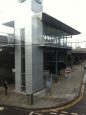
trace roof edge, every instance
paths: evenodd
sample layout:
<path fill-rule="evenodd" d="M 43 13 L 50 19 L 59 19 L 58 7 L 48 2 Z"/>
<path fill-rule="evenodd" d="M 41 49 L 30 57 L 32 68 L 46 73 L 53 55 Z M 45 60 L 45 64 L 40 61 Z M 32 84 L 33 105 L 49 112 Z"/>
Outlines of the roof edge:
<path fill-rule="evenodd" d="M 66 32 L 71 35 L 77 35 L 82 33 L 77 30 L 71 27 L 64 23 L 49 15 L 44 12 L 42 14 L 42 21 L 47 24 L 49 24 L 49 25 L 59 29 Z"/>

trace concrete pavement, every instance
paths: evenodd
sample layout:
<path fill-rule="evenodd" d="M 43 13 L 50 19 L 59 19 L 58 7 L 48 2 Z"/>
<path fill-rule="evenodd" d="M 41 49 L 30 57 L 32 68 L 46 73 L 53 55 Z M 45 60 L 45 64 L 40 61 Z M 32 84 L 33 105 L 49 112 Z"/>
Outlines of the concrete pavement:
<path fill-rule="evenodd" d="M 33 105 L 30 105 L 29 98 L 25 93 L 16 92 L 13 87 L 14 86 L 9 86 L 8 94 L 7 97 L 4 93 L 4 88 L 2 87 L 0 87 L 0 104 L 4 104 L 9 105 L 20 107 L 26 108 L 37 109 L 49 108 L 56 107 L 63 105 L 72 101 L 78 97 L 76 96 L 79 96 L 81 88 L 82 80 L 83 80 L 84 70 L 84 64 L 80 64 L 80 65 L 73 66 L 71 72 L 71 77 L 70 77 L 68 81 L 68 79 L 64 77 L 64 70 L 62 71 L 60 77 L 59 75 L 59 79 L 57 83 L 53 83 L 51 90 L 51 95 L 46 95 L 46 90 L 43 90 L 35 94 L 34 93 L 33 100 Z"/>

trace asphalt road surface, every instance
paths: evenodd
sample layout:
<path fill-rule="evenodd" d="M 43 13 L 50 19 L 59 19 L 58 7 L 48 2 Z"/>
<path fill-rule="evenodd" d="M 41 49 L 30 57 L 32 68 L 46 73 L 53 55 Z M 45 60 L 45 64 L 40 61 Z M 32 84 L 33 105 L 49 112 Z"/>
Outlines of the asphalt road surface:
<path fill-rule="evenodd" d="M 78 103 L 72 107 L 65 110 L 65 112 L 66 110 L 69 114 L 70 115 L 71 112 L 72 113 L 77 113 L 75 115 L 86 115 L 86 83 L 85 83 L 84 96 L 82 100 Z M 73 115 L 75 114 L 72 114 Z"/>
<path fill-rule="evenodd" d="M 29 115 L 30 111 L 26 109 L 17 108 L 15 107 L 8 106 L 6 107 L 5 105 L 5 109 L 1 111 L 0 110 L 0 115 Z"/>
<path fill-rule="evenodd" d="M 46 112 L 47 111 L 42 112 L 44 111 L 41 112 L 40 110 L 40 112 L 32 110 L 18 108 L 9 106 L 6 107 L 5 105 L 5 109 L 1 111 L 0 110 L 0 115 L 86 115 L 86 86 L 85 84 L 84 95 L 84 96 L 82 100 L 75 105 L 69 108 L 64 110 L 58 111 L 56 107 L 56 109 L 52 109 Z"/>

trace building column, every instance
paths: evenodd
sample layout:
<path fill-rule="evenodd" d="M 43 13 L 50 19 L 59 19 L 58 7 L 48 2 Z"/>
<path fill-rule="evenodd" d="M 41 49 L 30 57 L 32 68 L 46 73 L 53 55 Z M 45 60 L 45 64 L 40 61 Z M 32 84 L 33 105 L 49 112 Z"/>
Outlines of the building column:
<path fill-rule="evenodd" d="M 16 45 L 15 50 L 15 87 L 16 91 L 21 91 L 21 46 L 20 45 Z M 20 44 L 20 30 L 19 29 L 15 29 L 15 33 L 16 33 L 15 39 L 18 38 L 18 40 L 16 40 L 16 44 Z"/>

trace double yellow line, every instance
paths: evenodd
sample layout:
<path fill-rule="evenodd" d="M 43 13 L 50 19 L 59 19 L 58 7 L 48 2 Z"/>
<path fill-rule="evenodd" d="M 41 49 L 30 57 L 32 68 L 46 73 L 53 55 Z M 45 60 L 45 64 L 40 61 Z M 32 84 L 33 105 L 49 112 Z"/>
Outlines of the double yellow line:
<path fill-rule="evenodd" d="M 84 85 L 82 85 L 82 86 L 79 97 L 76 97 L 78 98 L 74 101 L 68 104 L 61 107 L 56 108 L 57 110 L 61 110 L 66 109 L 73 106 L 80 101 L 83 97 L 84 89 Z"/>
<path fill-rule="evenodd" d="M 63 105 L 63 106 L 51 109 L 47 109 L 41 110 L 41 112 L 45 112 L 54 111 L 55 112 L 63 110 L 71 107 L 78 103 L 80 100 L 81 102 L 82 97 L 83 99 L 84 93 L 84 85 L 82 85 L 80 92 L 80 94 L 74 101 L 69 103 L 70 104 Z"/>

